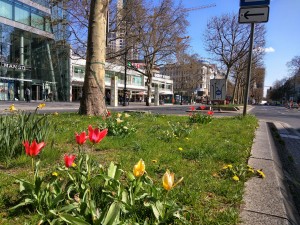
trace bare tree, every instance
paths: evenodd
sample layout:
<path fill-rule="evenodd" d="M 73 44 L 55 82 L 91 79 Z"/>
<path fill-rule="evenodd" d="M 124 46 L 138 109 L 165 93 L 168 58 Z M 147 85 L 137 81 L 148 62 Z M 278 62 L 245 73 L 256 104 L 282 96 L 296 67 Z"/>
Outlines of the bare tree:
<path fill-rule="evenodd" d="M 254 69 L 254 71 L 250 84 L 250 95 L 252 99 L 255 99 L 255 102 L 258 103 L 263 99 L 264 84 L 265 74 L 265 68 L 260 68 L 258 67 Z"/>
<path fill-rule="evenodd" d="M 144 62 L 144 66 L 140 69 L 131 67 L 147 78 L 148 99 L 147 106 L 149 104 L 151 93 L 152 79 L 155 69 L 165 60 L 170 60 L 176 54 L 176 42 L 181 34 L 185 34 L 185 29 L 188 23 L 185 17 L 186 14 L 181 5 L 176 6 L 173 0 L 163 0 L 155 6 L 151 0 L 127 0 L 124 8 L 112 8 L 110 11 L 112 19 L 109 21 L 111 31 L 119 32 L 112 41 L 119 39 L 125 40 L 125 47 L 119 49 L 113 56 L 119 64 L 124 62 L 124 56 L 129 50 L 134 48 L 139 54 Z M 65 8 L 68 12 L 70 16 L 68 23 L 72 31 L 71 40 L 73 52 L 84 59 L 86 54 L 86 69 L 85 78 L 79 112 L 82 114 L 93 115 L 104 115 L 106 111 L 104 96 L 105 91 L 104 74 L 105 51 L 107 42 L 106 31 L 107 31 L 108 7 L 109 4 L 116 6 L 118 1 L 100 0 L 93 1 L 87 0 L 67 0 L 67 4 Z M 85 38 L 88 31 L 88 43 Z"/>
<path fill-rule="evenodd" d="M 292 60 L 287 63 L 287 66 L 291 69 L 292 73 L 296 74 L 296 73 L 300 71 L 300 56 L 296 56 L 292 58 Z"/>
<path fill-rule="evenodd" d="M 211 53 L 214 57 L 216 61 L 220 63 L 226 67 L 225 79 L 227 80 L 231 71 L 233 65 L 240 59 L 246 56 L 249 50 L 250 38 L 250 26 L 245 24 L 239 24 L 237 15 L 231 14 L 226 14 L 219 17 L 214 17 L 208 22 L 206 31 L 204 35 L 204 38 L 206 46 L 206 50 Z M 263 49 L 265 45 L 265 29 L 263 25 L 257 23 L 254 39 L 254 49 Z"/>
<path fill-rule="evenodd" d="M 232 103 L 234 103 L 235 99 L 243 99 L 241 95 L 241 91 L 244 87 L 245 88 L 247 69 L 248 63 L 249 63 L 247 55 L 244 55 L 246 56 L 240 58 L 233 64 L 232 71 L 232 76 L 229 78 L 233 79 L 233 83 L 234 87 L 232 94 Z M 251 86 L 256 80 L 257 76 L 256 72 L 256 68 L 262 68 L 262 58 L 264 54 L 264 53 L 263 49 L 259 48 L 253 51 L 252 64 L 252 72 L 250 82 Z M 239 101 L 236 103 L 240 103 Z"/>
<path fill-rule="evenodd" d="M 134 11 L 131 15 L 134 19 L 130 20 L 132 30 L 128 31 L 137 41 L 135 47 L 143 61 L 144 67 L 141 69 L 130 67 L 132 69 L 147 77 L 146 83 L 147 89 L 147 100 L 146 105 L 150 106 L 152 81 L 153 76 L 156 69 L 165 62 L 170 62 L 175 56 L 178 51 L 178 39 L 185 34 L 188 23 L 186 19 L 186 13 L 181 5 L 175 5 L 173 0 L 163 0 L 153 7 L 148 0 L 134 0 L 142 4 L 135 3 Z"/>

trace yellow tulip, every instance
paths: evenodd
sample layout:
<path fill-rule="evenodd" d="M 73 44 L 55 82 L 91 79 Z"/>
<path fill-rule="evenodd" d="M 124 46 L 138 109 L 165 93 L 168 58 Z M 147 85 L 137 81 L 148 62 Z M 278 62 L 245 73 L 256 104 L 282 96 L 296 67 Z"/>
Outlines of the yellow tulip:
<path fill-rule="evenodd" d="M 143 160 L 141 158 L 138 163 L 134 166 L 133 171 L 133 173 L 135 177 L 139 177 L 143 176 L 143 175 L 145 172 L 145 164 Z"/>
<path fill-rule="evenodd" d="M 46 106 L 45 103 L 40 103 L 42 104 L 39 104 L 37 108 L 41 109 L 45 107 Z"/>
<path fill-rule="evenodd" d="M 119 118 L 118 118 L 116 119 L 117 123 L 122 123 L 124 121 Z"/>
<path fill-rule="evenodd" d="M 119 118 L 123 115 L 121 113 L 117 113 L 117 118 Z"/>
<path fill-rule="evenodd" d="M 14 105 L 13 103 L 9 108 L 10 111 L 12 112 L 17 110 Z"/>
<path fill-rule="evenodd" d="M 125 113 L 124 116 L 126 118 L 130 117 L 131 116 L 127 113 Z"/>
<path fill-rule="evenodd" d="M 162 179 L 163 183 L 163 187 L 167 190 L 169 191 L 170 190 L 173 188 L 183 180 L 183 176 L 175 185 L 174 182 L 174 173 L 170 173 L 170 172 L 167 168 L 167 170 L 164 175 Z"/>

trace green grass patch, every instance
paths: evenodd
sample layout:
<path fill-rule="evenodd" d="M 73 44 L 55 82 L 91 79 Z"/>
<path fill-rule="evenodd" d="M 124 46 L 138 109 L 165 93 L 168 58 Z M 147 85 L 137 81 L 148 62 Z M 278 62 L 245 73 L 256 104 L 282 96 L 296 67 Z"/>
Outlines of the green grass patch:
<path fill-rule="evenodd" d="M 134 166 L 140 159 L 144 160 L 147 172 L 157 185 L 162 185 L 162 177 L 167 169 L 175 173 L 175 181 L 184 176 L 184 181 L 170 191 L 169 195 L 176 201 L 188 207 L 191 212 L 187 219 L 193 224 L 239 224 L 239 208 L 242 202 L 244 184 L 245 180 L 235 181 L 230 178 L 225 178 L 217 175 L 224 166 L 230 164 L 247 166 L 255 131 L 258 124 L 254 116 L 222 118 L 213 118 L 211 122 L 207 124 L 188 123 L 188 116 L 176 116 L 137 114 L 133 113 L 127 120 L 136 131 L 125 136 L 108 136 L 94 146 L 88 141 L 85 145 L 85 151 L 101 164 L 106 165 L 113 161 L 121 164 L 123 169 L 127 171 L 132 171 Z M 104 121 L 99 117 L 90 117 L 69 113 L 48 116 L 51 125 L 45 147 L 40 155 L 42 172 L 53 172 L 58 164 L 63 164 L 63 154 L 68 153 L 77 153 L 78 149 L 75 140 L 75 132 L 80 133 L 87 130 L 88 125 L 100 128 Z M 13 160 L 10 168 L 1 167 L 0 180 L 0 218 L 1 224 L 37 224 L 38 214 L 31 211 L 10 212 L 9 208 L 16 204 L 19 186 L 6 174 L 13 174 L 18 177 L 30 177 L 31 159 L 24 154 Z M 179 128 L 186 126 L 189 132 L 184 132 Z"/>

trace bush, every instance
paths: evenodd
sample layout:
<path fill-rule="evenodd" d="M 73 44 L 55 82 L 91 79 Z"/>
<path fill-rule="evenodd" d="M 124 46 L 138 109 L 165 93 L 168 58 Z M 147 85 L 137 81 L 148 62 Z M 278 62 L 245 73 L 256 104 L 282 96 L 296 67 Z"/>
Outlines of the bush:
<path fill-rule="evenodd" d="M 190 113 L 189 117 L 188 118 L 189 123 L 195 123 L 206 124 L 211 122 L 212 120 L 212 115 L 213 115 L 212 111 L 208 111 L 208 113 L 211 113 L 206 115 L 205 115 L 201 113 L 194 112 Z"/>
<path fill-rule="evenodd" d="M 129 123 L 127 119 L 130 115 L 126 113 L 122 114 L 121 113 L 117 113 L 117 114 L 112 115 L 107 118 L 100 123 L 99 126 L 102 129 L 108 129 L 108 135 L 115 136 L 126 136 L 130 134 L 135 132 L 136 130 L 133 125 Z"/>
<path fill-rule="evenodd" d="M 49 133 L 49 129 L 50 123 L 46 115 L 41 115 L 37 113 L 39 109 L 43 108 L 46 104 L 40 104 L 33 113 L 29 113 L 24 111 L 19 111 L 12 105 L 9 111 L 12 115 L 8 115 L 0 116 L 0 162 L 4 162 L 7 168 L 8 167 L 12 158 L 19 156 L 24 153 L 22 146 L 22 143 L 26 140 L 33 141 L 35 138 L 38 143 L 46 139 Z"/>

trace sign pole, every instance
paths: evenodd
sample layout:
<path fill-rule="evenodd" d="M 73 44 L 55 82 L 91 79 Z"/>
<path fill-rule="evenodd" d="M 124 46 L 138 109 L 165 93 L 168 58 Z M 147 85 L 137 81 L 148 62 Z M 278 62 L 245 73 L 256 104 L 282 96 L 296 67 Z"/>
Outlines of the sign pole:
<path fill-rule="evenodd" d="M 250 43 L 249 50 L 249 56 L 248 61 L 249 59 L 247 73 L 247 77 L 245 91 L 244 101 L 243 116 L 246 116 L 247 112 L 248 97 L 249 93 L 250 82 L 251 74 L 252 55 L 253 46 L 254 28 L 255 23 L 251 23 Z"/>

